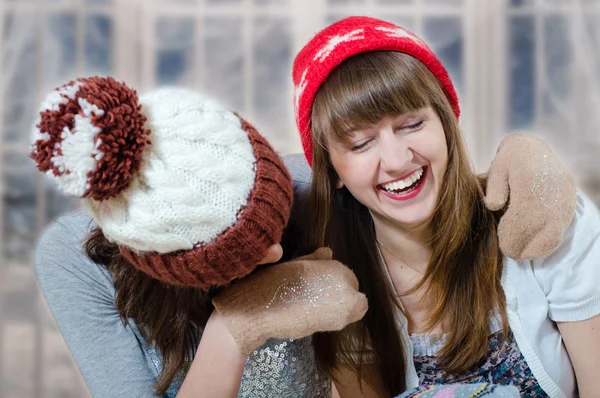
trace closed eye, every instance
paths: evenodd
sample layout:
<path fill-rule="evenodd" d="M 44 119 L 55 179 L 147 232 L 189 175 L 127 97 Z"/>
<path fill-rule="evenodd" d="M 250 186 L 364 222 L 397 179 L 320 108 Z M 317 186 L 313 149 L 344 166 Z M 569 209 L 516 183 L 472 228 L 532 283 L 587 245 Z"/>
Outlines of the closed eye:
<path fill-rule="evenodd" d="M 370 142 L 372 140 L 368 140 L 361 143 L 350 148 L 350 151 L 355 152 L 357 152 L 361 150 L 362 149 L 366 148 L 366 147 Z"/>
<path fill-rule="evenodd" d="M 424 120 L 423 122 L 422 120 L 417 123 L 407 126 L 402 127 L 401 129 L 404 130 L 415 130 L 420 128 L 424 124 Z"/>

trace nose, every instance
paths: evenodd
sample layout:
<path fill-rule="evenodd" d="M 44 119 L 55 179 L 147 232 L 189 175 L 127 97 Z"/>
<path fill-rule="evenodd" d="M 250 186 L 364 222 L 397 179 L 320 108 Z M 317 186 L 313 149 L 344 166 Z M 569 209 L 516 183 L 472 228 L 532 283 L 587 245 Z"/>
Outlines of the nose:
<path fill-rule="evenodd" d="M 406 144 L 402 138 L 397 135 L 394 131 L 386 131 L 382 136 L 380 148 L 380 162 L 382 170 L 389 174 L 397 174 L 405 168 L 408 163 L 412 160 L 413 154 L 410 148 Z"/>

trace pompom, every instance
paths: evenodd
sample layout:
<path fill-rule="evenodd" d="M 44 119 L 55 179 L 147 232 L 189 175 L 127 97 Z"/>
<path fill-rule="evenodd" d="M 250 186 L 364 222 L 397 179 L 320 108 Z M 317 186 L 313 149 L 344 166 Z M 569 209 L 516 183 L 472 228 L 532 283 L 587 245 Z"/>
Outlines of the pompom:
<path fill-rule="evenodd" d="M 33 134 L 33 143 L 30 157 L 35 160 L 40 171 L 44 172 L 56 181 L 60 190 L 69 195 L 101 201 L 115 196 L 127 188 L 133 176 L 140 166 L 144 147 L 149 144 L 150 130 L 145 128 L 146 117 L 142 114 L 136 91 L 112 78 L 92 77 L 73 81 L 51 92 L 42 104 Z"/>

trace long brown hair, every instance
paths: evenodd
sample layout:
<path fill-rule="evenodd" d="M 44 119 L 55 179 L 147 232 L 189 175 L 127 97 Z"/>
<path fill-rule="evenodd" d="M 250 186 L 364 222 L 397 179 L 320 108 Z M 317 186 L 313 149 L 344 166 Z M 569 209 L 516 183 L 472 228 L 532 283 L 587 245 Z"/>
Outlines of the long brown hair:
<path fill-rule="evenodd" d="M 313 173 L 307 217 L 309 233 L 306 237 L 308 247 L 330 246 L 336 258 L 354 271 L 370 304 L 366 315 L 355 327 L 336 333 L 318 334 L 314 339 L 318 364 L 331 375 L 339 362 L 347 364 L 364 380 L 380 391 L 382 395 L 393 396 L 405 390 L 406 363 L 404 353 L 407 342 L 402 341 L 394 313 L 398 303 L 386 278 L 379 258 L 373 221 L 367 208 L 357 201 L 346 188 L 336 189 L 337 176 L 330 161 L 328 146 L 330 140 L 344 141 L 349 131 L 365 128 L 387 116 L 395 116 L 430 105 L 439 116 L 445 131 L 448 151 L 448 161 L 440 194 L 431 221 L 433 235 L 430 245 L 432 253 L 424 278 L 414 289 L 425 286 L 425 293 L 435 306 L 429 318 L 428 328 L 442 323 L 447 336 L 439 357 L 446 373 L 455 374 L 465 371 L 484 356 L 488 341 L 490 312 L 499 308 L 506 331 L 507 323 L 505 299 L 501 285 L 502 257 L 499 251 L 495 216 L 483 205 L 484 180 L 477 177 L 469 161 L 455 115 L 442 87 L 434 76 L 421 62 L 405 54 L 387 51 L 360 54 L 347 59 L 331 73 L 316 95 L 311 116 L 313 147 Z M 375 366 L 381 386 L 363 375 L 361 358 L 349 352 L 365 352 L 371 346 Z"/>
<path fill-rule="evenodd" d="M 100 228 L 96 227 L 90 232 L 84 243 L 85 252 L 91 260 L 106 267 L 111 275 L 116 292 L 115 305 L 123 324 L 129 324 L 129 319 L 134 320 L 137 325 L 146 335 L 148 345 L 154 343 L 162 356 L 162 369 L 155 386 L 155 395 L 162 396 L 166 391 L 176 375 L 181 371 L 187 371 L 202 331 L 213 309 L 211 301 L 211 292 L 193 288 L 187 288 L 170 286 L 149 276 L 133 267 L 119 252 L 118 246 L 106 238 Z"/>
<path fill-rule="evenodd" d="M 94 227 L 83 242 L 85 253 L 95 263 L 105 266 L 111 275 L 115 291 L 115 306 L 123 323 L 128 325 L 131 319 L 144 332 L 147 345 L 154 343 L 162 358 L 162 369 L 155 386 L 155 395 L 163 396 L 176 376 L 181 372 L 187 372 L 195 354 L 204 327 L 214 308 L 211 301 L 219 289 L 204 290 L 191 287 L 172 286 L 155 279 L 138 270 L 121 255 L 117 244 L 107 239 L 99 227 Z M 300 230 L 298 221 L 303 215 L 293 210 L 280 242 L 283 248 L 283 255 L 277 263 L 291 260 L 300 248 L 298 244 Z"/>

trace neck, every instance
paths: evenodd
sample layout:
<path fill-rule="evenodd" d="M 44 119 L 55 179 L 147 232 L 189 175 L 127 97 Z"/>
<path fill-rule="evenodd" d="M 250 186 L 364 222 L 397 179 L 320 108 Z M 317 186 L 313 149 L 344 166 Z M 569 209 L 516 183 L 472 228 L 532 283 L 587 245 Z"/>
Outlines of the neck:
<path fill-rule="evenodd" d="M 377 239 L 388 249 L 392 251 L 411 267 L 424 273 L 427 267 L 431 254 L 430 244 L 432 233 L 429 223 L 416 226 L 404 227 L 388 220 L 383 220 L 373 217 Z"/>

